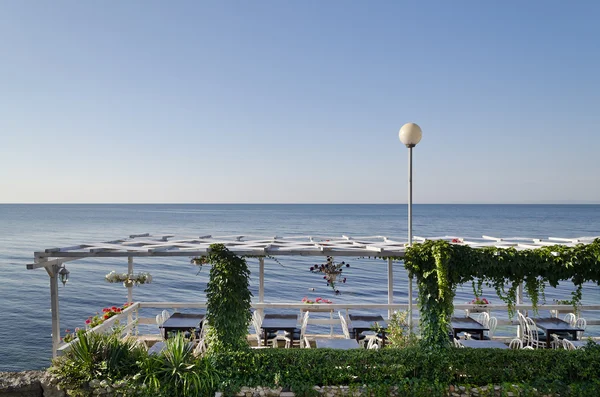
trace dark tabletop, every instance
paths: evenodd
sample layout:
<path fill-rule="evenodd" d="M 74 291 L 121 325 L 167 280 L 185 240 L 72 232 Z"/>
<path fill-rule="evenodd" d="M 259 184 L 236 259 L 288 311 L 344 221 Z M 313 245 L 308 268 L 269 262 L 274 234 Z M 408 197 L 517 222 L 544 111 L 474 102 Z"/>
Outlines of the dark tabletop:
<path fill-rule="evenodd" d="M 205 315 L 203 314 L 193 314 L 175 313 L 165 321 L 162 326 L 167 329 L 190 329 L 198 327 L 201 321 L 204 319 Z"/>
<path fill-rule="evenodd" d="M 322 338 L 318 338 L 314 340 L 317 348 L 324 348 L 341 349 L 346 350 L 359 348 L 358 342 L 354 339 L 340 339 Z"/>
<path fill-rule="evenodd" d="M 475 340 L 472 339 L 468 340 L 459 340 L 459 343 L 466 347 L 471 348 L 491 348 L 508 349 L 509 347 L 505 344 L 499 341 L 489 340 Z"/>
<path fill-rule="evenodd" d="M 269 319 L 298 319 L 298 315 L 296 314 L 282 314 L 268 313 L 264 315 L 264 320 Z"/>
<path fill-rule="evenodd" d="M 533 319 L 537 327 L 545 331 L 550 333 L 558 331 L 574 332 L 579 331 L 584 331 L 583 329 L 571 326 L 570 324 L 558 318 L 550 318 L 543 318 Z"/>
<path fill-rule="evenodd" d="M 485 327 L 482 324 L 473 319 L 469 317 L 451 317 L 451 327 L 454 329 L 458 329 L 468 331 L 468 330 L 477 331 L 486 331 L 490 329 Z"/>
<path fill-rule="evenodd" d="M 294 315 L 293 318 L 267 318 L 266 316 L 262 323 L 261 328 L 265 329 L 274 330 L 287 330 L 296 328 L 298 324 L 298 320 L 296 315 Z"/>
<path fill-rule="evenodd" d="M 350 323 L 349 328 L 354 329 L 370 329 L 375 326 L 375 322 L 381 328 L 387 328 L 387 323 L 381 315 L 355 315 L 349 314 Z"/>

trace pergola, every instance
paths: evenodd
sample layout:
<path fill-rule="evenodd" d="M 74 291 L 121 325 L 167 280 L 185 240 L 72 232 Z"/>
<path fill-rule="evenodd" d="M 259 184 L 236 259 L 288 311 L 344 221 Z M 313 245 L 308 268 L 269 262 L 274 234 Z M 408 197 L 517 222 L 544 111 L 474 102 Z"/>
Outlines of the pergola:
<path fill-rule="evenodd" d="M 388 304 L 393 304 L 393 258 L 403 258 L 409 244 L 406 239 L 382 236 L 371 236 L 355 237 L 347 236 L 335 237 L 297 236 L 281 237 L 247 236 L 241 235 L 215 236 L 207 235 L 195 237 L 164 235 L 136 234 L 127 238 L 99 243 L 88 243 L 62 248 L 51 248 L 34 253 L 34 264 L 27 264 L 27 269 L 45 268 L 50 277 L 50 293 L 51 299 L 53 356 L 60 343 L 58 282 L 60 271 L 66 262 L 86 258 L 128 258 L 128 274 L 134 273 L 134 257 L 192 257 L 206 255 L 210 250 L 210 244 L 222 243 L 232 252 L 238 255 L 257 257 L 259 261 L 259 303 L 264 303 L 264 257 L 269 256 L 318 256 L 375 257 L 388 259 Z M 504 238 L 485 236 L 478 238 L 464 238 L 456 236 L 422 237 L 414 236 L 413 242 L 444 239 L 454 244 L 468 245 L 475 248 L 488 247 L 492 246 L 501 248 L 532 249 L 559 244 L 569 246 L 592 243 L 596 237 L 564 238 L 551 238 L 543 239 L 518 237 Z M 412 280 L 409 280 L 408 298 L 409 302 L 409 311 L 412 312 Z M 132 287 L 128 287 L 128 300 L 133 302 Z"/>

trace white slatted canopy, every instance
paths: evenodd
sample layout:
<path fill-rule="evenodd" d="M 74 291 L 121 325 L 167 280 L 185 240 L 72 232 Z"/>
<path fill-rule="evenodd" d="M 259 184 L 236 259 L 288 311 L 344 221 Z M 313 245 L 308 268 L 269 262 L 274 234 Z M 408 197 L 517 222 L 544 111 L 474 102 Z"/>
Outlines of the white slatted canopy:
<path fill-rule="evenodd" d="M 238 255 L 257 256 L 350 256 L 365 257 L 374 256 L 383 258 L 404 256 L 408 243 L 406 239 L 382 236 L 367 236 L 353 237 L 344 235 L 339 237 L 305 236 L 272 237 L 239 235 L 219 236 L 206 235 L 195 237 L 164 235 L 136 234 L 124 239 L 109 241 L 101 243 L 84 243 L 79 245 L 61 248 L 50 248 L 33 254 L 35 263 L 27 265 L 28 269 L 44 267 L 82 258 L 131 257 L 198 256 L 208 254 L 211 244 L 220 243 L 225 245 L 229 250 Z M 596 237 L 560 238 L 550 237 L 545 239 L 518 237 L 502 238 L 487 236 L 476 238 L 453 236 L 439 236 L 437 237 L 415 237 L 414 242 L 421 242 L 427 240 L 446 240 L 454 244 L 468 245 L 475 248 L 488 247 L 531 249 L 552 245 L 560 245 L 573 246 L 579 244 L 590 244 Z"/>

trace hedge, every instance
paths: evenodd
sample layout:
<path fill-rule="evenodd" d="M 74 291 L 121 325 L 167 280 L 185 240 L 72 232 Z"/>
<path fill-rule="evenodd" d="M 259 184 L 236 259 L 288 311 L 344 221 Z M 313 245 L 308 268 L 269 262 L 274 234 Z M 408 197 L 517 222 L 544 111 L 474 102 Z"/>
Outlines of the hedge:
<path fill-rule="evenodd" d="M 568 395 L 595 396 L 600 395 L 600 345 L 574 351 L 560 350 L 533 350 L 465 349 L 448 348 L 435 351 L 418 347 L 401 349 L 362 350 L 302 349 L 263 349 L 214 355 L 210 358 L 225 381 L 222 388 L 226 395 L 233 394 L 243 386 L 252 387 L 282 387 L 301 395 L 311 395 L 313 386 L 324 386 L 345 385 L 356 388 L 366 386 L 376 394 L 379 389 L 382 396 L 390 386 L 397 386 L 408 395 L 421 395 L 429 397 L 446 394 L 450 385 L 484 386 L 489 385 L 519 385 L 524 390 L 536 390 L 542 393 L 558 393 L 562 396 Z"/>

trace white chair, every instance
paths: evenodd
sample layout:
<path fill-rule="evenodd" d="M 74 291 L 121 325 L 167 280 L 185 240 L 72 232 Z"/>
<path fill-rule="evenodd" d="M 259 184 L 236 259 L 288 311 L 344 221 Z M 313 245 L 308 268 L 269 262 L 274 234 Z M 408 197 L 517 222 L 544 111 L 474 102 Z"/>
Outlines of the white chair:
<path fill-rule="evenodd" d="M 551 334 L 552 339 L 551 344 L 551 348 L 553 349 L 557 349 L 564 345 L 563 344 L 558 335 L 556 334 Z"/>
<path fill-rule="evenodd" d="M 257 341 L 257 347 L 263 347 L 262 329 L 261 327 L 262 323 L 262 319 L 259 314 L 255 311 L 252 317 L 252 323 L 255 333 L 255 337 Z M 267 334 L 267 338 L 266 345 L 276 348 L 278 347 L 277 338 L 277 334 Z"/>
<path fill-rule="evenodd" d="M 575 350 L 575 347 L 573 343 L 567 339 L 564 339 L 562 340 L 563 344 L 563 348 L 566 350 Z"/>
<path fill-rule="evenodd" d="M 488 335 L 488 339 L 492 339 L 494 334 L 497 327 L 497 323 L 498 321 L 496 317 L 490 317 L 489 319 L 488 326 L 489 330 Z"/>
<path fill-rule="evenodd" d="M 518 338 L 516 338 L 511 340 L 509 345 L 509 349 L 522 349 L 523 347 L 522 340 Z"/>
<path fill-rule="evenodd" d="M 574 313 L 568 313 L 563 317 L 563 321 L 567 322 L 568 323 L 572 326 L 575 326 L 577 318 Z"/>
<path fill-rule="evenodd" d="M 455 338 L 453 339 L 454 345 L 456 348 L 464 348 L 464 345 L 461 344 L 458 339 Z"/>
<path fill-rule="evenodd" d="M 523 350 L 533 350 L 535 349 L 531 346 L 527 346 L 523 347 Z"/>
<path fill-rule="evenodd" d="M 310 349 L 311 347 L 310 342 L 307 337 L 304 337 L 304 348 Z"/>
<path fill-rule="evenodd" d="M 580 328 L 584 330 L 584 331 L 577 331 L 577 339 L 581 339 L 582 338 L 586 328 L 587 326 L 587 322 L 584 318 L 580 317 L 576 320 L 575 326 L 576 328 Z"/>
<path fill-rule="evenodd" d="M 367 345 L 367 349 L 379 349 L 380 346 L 379 345 L 377 342 L 377 338 L 370 338 Z"/>
<path fill-rule="evenodd" d="M 293 346 L 297 345 L 301 348 L 305 347 L 304 346 L 304 339 L 305 333 L 307 326 L 310 312 L 306 311 L 303 316 L 299 335 L 296 335 L 296 333 L 290 334 L 285 336 L 286 343 L 284 348 L 289 348 Z"/>
<path fill-rule="evenodd" d="M 524 315 L 519 312 L 518 313 L 518 319 L 520 330 L 520 338 L 522 342 L 522 345 L 525 346 L 529 344 L 529 333 L 526 319 Z"/>
<path fill-rule="evenodd" d="M 169 312 L 167 310 L 163 310 L 161 314 L 162 314 L 163 322 L 167 320 L 171 316 Z"/>
<path fill-rule="evenodd" d="M 344 315 L 340 312 L 338 312 L 341 324 L 341 327 L 345 338 L 347 339 L 351 339 L 348 327 L 347 322 Z"/>
<path fill-rule="evenodd" d="M 475 316 L 475 320 L 484 326 L 484 327 L 488 327 L 489 322 L 490 318 L 489 313 L 486 312 L 482 312 Z"/>
<path fill-rule="evenodd" d="M 529 337 L 529 341 L 530 345 L 534 348 L 546 348 L 546 342 L 543 342 L 539 340 L 540 332 L 539 332 L 535 323 L 533 319 L 526 317 L 527 327 L 528 325 Z"/>
<path fill-rule="evenodd" d="M 196 341 L 196 345 L 194 349 L 193 354 L 197 356 L 201 356 L 207 349 L 207 339 L 206 337 L 208 333 L 208 331 L 210 327 L 207 321 L 205 319 L 203 322 L 201 331 L 198 340 Z"/>

